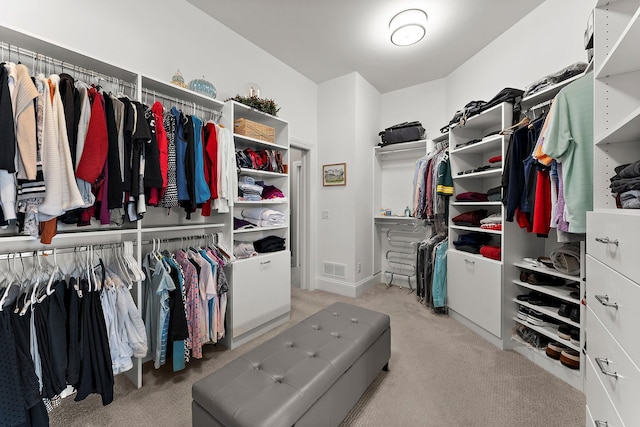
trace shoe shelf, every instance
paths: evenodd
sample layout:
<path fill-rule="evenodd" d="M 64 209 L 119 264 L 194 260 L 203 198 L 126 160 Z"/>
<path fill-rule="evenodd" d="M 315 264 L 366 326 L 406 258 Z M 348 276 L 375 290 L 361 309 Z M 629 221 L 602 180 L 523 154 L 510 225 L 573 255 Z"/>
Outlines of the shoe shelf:
<path fill-rule="evenodd" d="M 520 345 L 513 346 L 515 351 L 533 361 L 536 365 L 544 367 L 558 377 L 563 379 L 568 383 L 577 389 L 582 390 L 582 383 L 581 370 L 575 369 L 577 370 L 571 369 L 565 366 L 558 360 L 550 358 L 546 354 L 545 349 L 539 349 L 524 341 L 515 333 L 510 339 Z M 581 358 L 581 364 L 583 363 L 582 356 Z"/>
<path fill-rule="evenodd" d="M 522 325 L 526 326 L 535 331 L 555 341 L 559 342 L 576 351 L 581 352 L 580 346 L 574 345 L 568 340 L 563 339 L 557 335 L 557 328 L 549 326 L 538 326 L 531 324 L 524 320 L 514 317 L 513 320 L 518 323 Z"/>
<path fill-rule="evenodd" d="M 500 206 L 502 203 L 499 201 L 474 202 L 471 201 L 456 201 L 451 203 L 452 206 L 481 206 L 479 207 L 486 206 Z"/>
<path fill-rule="evenodd" d="M 570 318 L 561 316 L 558 313 L 558 308 L 554 307 L 534 305 L 524 301 L 519 300 L 514 297 L 513 301 L 518 304 L 537 311 L 557 320 L 572 326 L 579 329 L 582 328 L 580 324 L 571 320 Z"/>
<path fill-rule="evenodd" d="M 451 152 L 453 154 L 472 154 L 488 152 L 492 150 L 500 150 L 502 142 L 502 135 L 493 135 L 476 143 L 458 148 L 452 149 Z"/>
<path fill-rule="evenodd" d="M 453 180 L 473 179 L 482 178 L 487 178 L 493 176 L 500 176 L 502 173 L 502 168 L 493 168 L 495 169 L 490 169 L 479 172 L 474 172 L 466 174 L 452 176 Z"/>
<path fill-rule="evenodd" d="M 568 288 L 561 286 L 538 285 L 534 285 L 524 282 L 517 280 L 513 280 L 513 283 L 519 286 L 551 296 L 562 300 L 568 302 L 575 304 L 580 304 L 580 300 L 571 297 L 569 293 L 578 289 Z"/>
<path fill-rule="evenodd" d="M 529 264 L 517 262 L 513 265 L 519 268 L 541 273 L 551 276 L 569 280 L 572 281 L 577 282 L 581 281 L 579 276 L 574 276 L 562 273 L 557 270 L 545 266 L 539 267 L 533 266 Z"/>

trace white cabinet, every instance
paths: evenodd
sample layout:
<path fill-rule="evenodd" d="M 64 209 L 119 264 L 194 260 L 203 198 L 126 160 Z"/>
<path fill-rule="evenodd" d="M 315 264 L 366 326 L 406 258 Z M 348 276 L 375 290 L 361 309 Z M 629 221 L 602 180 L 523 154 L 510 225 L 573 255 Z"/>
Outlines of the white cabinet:
<path fill-rule="evenodd" d="M 290 304 L 290 250 L 284 250 L 279 252 L 260 254 L 258 256 L 234 261 L 230 277 L 232 285 L 229 295 L 229 305 L 230 309 L 228 327 L 231 331 L 223 342 L 226 347 L 233 348 L 289 320 Z M 274 165 L 272 156 L 271 161 L 272 166 L 265 169 L 243 167 L 238 169 L 240 182 L 245 177 L 250 177 L 252 181 L 277 188 L 281 192 L 283 197 L 271 199 L 245 200 L 239 197 L 235 200 L 231 210 L 233 224 L 234 218 L 243 219 L 243 211 L 256 208 L 264 208 L 280 212 L 286 219 L 280 224 L 272 225 L 264 224 L 251 228 L 231 230 L 232 245 L 252 242 L 272 235 L 289 240 L 289 177 L 287 168 L 281 170 Z M 281 119 L 250 108 L 235 101 L 227 101 L 224 106 L 222 124 L 229 129 L 236 129 L 235 123 L 239 119 L 243 119 L 273 128 L 274 142 L 268 142 L 254 137 L 233 133 L 235 151 L 256 152 L 270 152 L 279 157 L 283 165 L 289 165 L 289 146 L 288 123 Z"/>
<path fill-rule="evenodd" d="M 502 266 L 500 262 L 457 251 L 451 251 L 448 255 L 448 304 L 450 309 L 460 314 L 497 337 L 501 334 L 501 325 L 502 321 L 500 308 L 502 304 Z M 455 268 L 449 268 L 453 264 Z M 450 286 L 453 282 L 456 286 Z"/>
<path fill-rule="evenodd" d="M 640 390 L 640 348 L 634 333 L 638 323 L 638 306 L 640 302 L 640 269 L 637 259 L 639 247 L 637 239 L 640 227 L 640 211 L 635 209 L 618 209 L 609 187 L 611 177 L 615 175 L 614 167 L 640 160 L 640 61 L 637 53 L 640 36 L 640 0 L 600 1 L 596 3 L 594 11 L 594 182 L 594 211 L 587 214 L 587 258 L 586 275 L 588 290 L 587 331 L 585 348 L 590 368 L 586 374 L 587 413 L 593 420 L 587 419 L 587 426 L 592 421 L 601 425 L 636 425 L 640 417 L 637 400 Z"/>
<path fill-rule="evenodd" d="M 230 302 L 231 317 L 230 334 L 234 340 L 241 339 L 243 335 L 275 319 L 287 317 L 290 311 L 290 282 L 289 251 L 282 251 L 262 256 L 236 261 L 233 265 L 233 285 L 229 296 Z"/>

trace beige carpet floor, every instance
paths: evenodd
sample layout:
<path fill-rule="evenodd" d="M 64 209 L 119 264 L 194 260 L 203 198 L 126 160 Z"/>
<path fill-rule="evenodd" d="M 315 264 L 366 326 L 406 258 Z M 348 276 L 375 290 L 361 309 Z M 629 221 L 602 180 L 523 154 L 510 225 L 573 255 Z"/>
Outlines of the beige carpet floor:
<path fill-rule="evenodd" d="M 414 294 L 408 294 L 406 290 L 381 284 L 356 300 L 320 291 L 292 290 L 292 309 L 290 322 L 235 350 L 227 350 L 221 347 L 208 347 L 202 360 L 189 362 L 186 370 L 174 374 L 167 365 L 156 371 L 151 364 L 144 365 L 143 388 L 137 389 L 123 376 L 117 376 L 114 402 L 106 407 L 102 406 L 99 396 L 91 396 L 82 402 L 74 402 L 72 397 L 64 399 L 63 403 L 50 414 L 52 427 L 119 426 L 191 426 L 191 384 L 221 367 L 239 355 L 332 302 L 343 301 L 387 313 L 391 316 L 392 348 L 389 372 L 381 372 L 344 421 L 342 426 L 454 426 L 530 427 L 545 426 L 580 427 L 585 425 L 585 399 L 583 394 L 545 371 L 515 352 L 501 351 L 449 317 L 435 314 L 417 302 Z"/>

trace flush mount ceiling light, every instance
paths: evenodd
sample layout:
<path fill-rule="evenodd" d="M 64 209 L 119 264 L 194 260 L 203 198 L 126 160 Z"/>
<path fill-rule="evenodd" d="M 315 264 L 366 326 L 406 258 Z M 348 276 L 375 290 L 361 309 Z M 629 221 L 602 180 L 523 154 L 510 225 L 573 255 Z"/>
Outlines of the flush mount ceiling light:
<path fill-rule="evenodd" d="M 423 11 L 419 9 L 407 9 L 397 14 L 390 20 L 389 27 L 391 34 L 391 42 L 396 45 L 401 46 L 408 46 L 417 43 L 425 36 L 426 32 L 427 14 Z"/>

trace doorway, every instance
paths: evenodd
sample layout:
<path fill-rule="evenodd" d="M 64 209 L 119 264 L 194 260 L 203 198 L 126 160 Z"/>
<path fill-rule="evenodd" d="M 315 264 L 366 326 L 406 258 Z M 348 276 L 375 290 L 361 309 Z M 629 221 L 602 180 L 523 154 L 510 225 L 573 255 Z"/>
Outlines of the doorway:
<path fill-rule="evenodd" d="M 307 276 L 309 245 L 309 150 L 301 146 L 292 144 L 289 151 L 290 195 L 290 229 L 289 243 L 291 254 L 291 284 L 297 288 L 308 289 Z"/>

